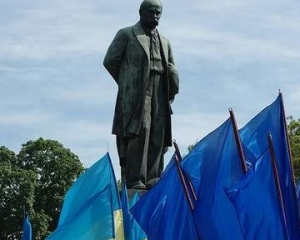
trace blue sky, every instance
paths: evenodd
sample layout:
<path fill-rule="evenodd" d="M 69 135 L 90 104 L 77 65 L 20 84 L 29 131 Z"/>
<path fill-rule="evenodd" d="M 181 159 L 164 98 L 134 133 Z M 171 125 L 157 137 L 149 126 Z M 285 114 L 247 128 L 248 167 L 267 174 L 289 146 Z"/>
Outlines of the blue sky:
<path fill-rule="evenodd" d="M 0 0 L 0 97 L 0 144 L 18 153 L 23 143 L 40 137 L 57 140 L 78 155 L 84 166 L 88 167 L 109 151 L 113 160 L 117 178 L 119 177 L 119 169 L 114 137 L 111 133 L 111 129 L 117 86 L 101 64 L 108 47 L 118 29 L 132 25 L 139 20 L 138 9 L 141 1 L 133 0 L 87 1 L 71 0 L 54 0 L 50 1 L 40 0 Z M 158 30 L 171 41 L 176 64 L 180 75 L 180 92 L 173 105 L 173 137 L 179 145 L 183 154 L 187 152 L 186 148 L 213 130 L 229 117 L 228 108 L 233 108 L 240 128 L 277 97 L 278 89 L 282 90 L 287 114 L 299 119 L 300 115 L 300 2 L 295 0 L 226 0 L 203 0 L 163 0 L 163 13 Z M 166 157 L 166 163 L 174 150 L 170 149 Z"/>

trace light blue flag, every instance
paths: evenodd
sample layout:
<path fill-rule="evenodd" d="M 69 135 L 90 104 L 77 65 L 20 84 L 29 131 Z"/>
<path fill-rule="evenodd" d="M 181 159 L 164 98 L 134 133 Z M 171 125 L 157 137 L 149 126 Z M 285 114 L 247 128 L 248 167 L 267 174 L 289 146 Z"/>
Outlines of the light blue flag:
<path fill-rule="evenodd" d="M 107 154 L 82 174 L 79 177 L 75 183 L 70 188 L 65 197 L 60 217 L 58 227 L 47 239 L 50 240 L 91 240 L 124 239 L 122 216 L 121 206 L 117 188 L 116 181 L 109 154 Z"/>
<path fill-rule="evenodd" d="M 182 167 L 194 186 L 197 197 L 193 213 L 193 217 L 199 235 L 201 240 L 239 240 L 243 239 L 239 223 L 234 207 L 227 197 L 223 189 L 224 186 L 228 186 L 241 178 L 243 174 L 241 164 L 239 158 L 237 146 L 234 136 L 233 127 L 230 118 L 219 127 L 200 141 L 196 145 L 193 149 L 181 162 Z"/>
<path fill-rule="evenodd" d="M 146 240 L 147 238 L 147 236 L 143 229 L 142 229 L 138 223 L 134 218 L 131 213 L 130 213 L 132 217 L 133 221 L 132 227 L 135 239 L 138 240 Z M 140 199 L 141 198 L 139 193 L 137 191 L 133 196 L 129 203 L 129 209 L 133 207 L 135 204 L 135 203 L 139 201 Z"/>
<path fill-rule="evenodd" d="M 32 228 L 29 217 L 26 213 L 26 215 L 23 221 L 23 229 L 22 240 L 32 240 Z"/>
<path fill-rule="evenodd" d="M 294 239 L 296 240 L 300 239 L 299 227 L 300 225 L 297 200 L 296 196 L 295 185 L 293 178 L 293 174 L 289 152 L 286 124 L 283 104 L 282 95 L 280 93 L 275 101 L 264 109 L 240 130 L 240 136 L 247 160 L 253 164 L 256 162 L 260 155 L 268 149 L 268 137 L 269 132 L 272 136 L 273 142 L 277 164 L 279 178 L 283 199 L 285 212 L 290 239 Z"/>
<path fill-rule="evenodd" d="M 280 200 L 276 186 L 273 170 L 271 163 L 271 159 L 269 151 L 266 151 L 259 160 L 255 162 L 245 176 L 239 181 L 225 189 L 225 191 L 234 205 L 236 209 L 243 232 L 244 240 L 258 240 L 262 239 L 279 240 L 285 240 L 289 239 L 284 221 L 283 214 L 280 204 Z"/>
<path fill-rule="evenodd" d="M 124 184 L 123 186 L 121 199 L 123 214 L 124 230 L 125 240 L 145 240 L 147 237 L 145 233 L 138 223 L 136 221 L 132 215 L 129 211 L 129 210 L 140 198 L 139 193 L 137 192 L 135 193 L 130 201 L 128 201 L 128 197 L 126 185 Z"/>
<path fill-rule="evenodd" d="M 147 240 L 180 240 L 185 239 L 194 240 L 199 239 L 196 230 L 192 217 L 191 212 L 184 193 L 176 166 L 175 165 L 168 170 L 151 190 L 140 198 L 140 199 L 130 210 L 134 217 L 147 234 Z"/>

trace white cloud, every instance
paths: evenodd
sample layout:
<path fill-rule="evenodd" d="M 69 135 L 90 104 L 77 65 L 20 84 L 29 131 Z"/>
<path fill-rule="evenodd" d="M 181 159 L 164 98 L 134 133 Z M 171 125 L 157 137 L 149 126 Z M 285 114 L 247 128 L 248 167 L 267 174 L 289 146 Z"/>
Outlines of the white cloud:
<path fill-rule="evenodd" d="M 62 1 L 40 2 L 35 1 L 31 4 L 18 6 L 13 5 L 9 6 L 7 10 L 18 16 L 18 18 L 12 18 L 8 25 L 2 25 L 0 29 L 4 37 L 0 39 L 0 44 L 7 47 L 0 49 L 0 53 L 2 57 L 10 58 L 25 58 L 42 60 L 52 58 L 64 58 L 70 55 L 73 57 L 80 57 L 85 54 L 99 54 L 106 47 L 105 43 L 109 33 L 107 30 L 107 24 L 111 18 L 110 14 L 108 13 L 94 11 L 92 3 L 76 1 Z"/>

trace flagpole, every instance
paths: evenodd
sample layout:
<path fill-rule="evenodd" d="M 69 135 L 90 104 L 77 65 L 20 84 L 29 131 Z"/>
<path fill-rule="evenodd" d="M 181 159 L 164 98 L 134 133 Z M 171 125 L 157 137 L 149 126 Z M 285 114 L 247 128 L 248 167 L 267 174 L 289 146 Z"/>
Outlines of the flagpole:
<path fill-rule="evenodd" d="M 290 141 L 289 140 L 287 123 L 286 119 L 285 110 L 284 106 L 282 93 L 280 89 L 279 91 L 280 102 L 282 111 L 281 119 L 282 117 L 284 124 L 285 135 L 288 149 L 290 169 L 292 179 L 294 187 L 293 196 L 294 203 L 296 207 L 297 211 L 296 215 L 296 219 L 299 224 L 299 220 L 300 222 L 298 211 L 299 213 L 299 208 L 298 203 L 296 191 L 296 184 L 294 172 L 292 156 L 291 149 Z"/>
<path fill-rule="evenodd" d="M 194 205 L 189 192 L 191 192 L 195 202 L 197 199 L 197 195 L 196 197 L 195 191 L 193 186 L 189 180 L 183 172 L 180 165 L 180 161 L 182 161 L 182 158 L 178 145 L 175 140 L 173 140 L 173 144 L 175 149 L 175 162 L 177 169 L 179 173 L 180 179 L 182 183 L 187 200 L 189 204 L 190 210 L 193 211 L 194 209 Z M 196 226 L 194 220 L 193 222 L 195 226 L 197 236 L 197 240 L 200 240 L 200 237 Z M 190 191 L 188 189 L 186 182 L 188 182 Z"/>
<path fill-rule="evenodd" d="M 287 140 L 287 144 L 289 157 L 290 166 L 291 170 L 292 178 L 294 184 L 295 190 L 296 188 L 296 183 L 294 173 L 293 163 L 292 159 L 291 148 L 288 134 L 288 130 L 286 118 L 284 105 L 283 100 L 283 98 L 281 90 L 279 90 L 280 101 L 282 112 L 282 117 L 284 121 L 284 124 L 285 136 Z"/>
<path fill-rule="evenodd" d="M 175 162 L 179 175 L 181 182 L 182 183 L 185 194 L 186 197 L 189 204 L 190 209 L 192 210 L 194 209 L 194 205 L 189 192 L 185 177 L 182 170 L 180 166 L 180 162 L 182 158 L 181 157 L 177 143 L 174 140 L 173 142 L 175 149 Z"/>
<path fill-rule="evenodd" d="M 272 165 L 273 173 L 273 175 L 275 179 L 277 194 L 280 205 L 281 211 L 285 226 L 285 228 L 287 236 L 288 236 L 288 232 L 286 216 L 284 206 L 282 194 L 282 192 L 279 179 L 278 170 L 277 166 L 275 153 L 273 143 L 272 137 L 270 133 L 269 132 L 268 137 L 269 150 L 270 152 Z"/>
<path fill-rule="evenodd" d="M 184 173 L 183 174 L 185 179 L 188 183 L 189 184 L 189 188 L 193 196 L 194 200 L 197 200 L 197 198 L 194 188 L 192 184 Z M 182 160 L 182 157 L 177 143 L 175 142 L 177 141 L 173 141 L 174 147 L 175 149 L 175 153 L 178 157 L 179 162 L 183 161 Z"/>
<path fill-rule="evenodd" d="M 239 135 L 238 130 L 238 129 L 234 113 L 233 112 L 232 108 L 229 109 L 229 110 L 231 122 L 232 122 L 233 128 L 235 139 L 237 146 L 240 159 L 242 170 L 244 174 L 247 172 L 246 162 L 242 146 Z"/>

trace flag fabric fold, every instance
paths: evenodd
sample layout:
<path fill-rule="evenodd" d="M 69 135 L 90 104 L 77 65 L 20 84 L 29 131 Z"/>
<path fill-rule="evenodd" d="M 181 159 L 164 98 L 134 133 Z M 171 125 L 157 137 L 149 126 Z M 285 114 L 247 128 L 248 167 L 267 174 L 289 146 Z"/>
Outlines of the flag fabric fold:
<path fill-rule="evenodd" d="M 192 240 L 199 240 L 188 203 L 182 187 L 178 172 L 175 165 L 172 165 L 169 169 L 149 192 L 142 196 L 138 202 L 136 202 L 130 210 L 134 217 L 143 229 L 147 235 L 147 240 L 164 240 L 168 239 L 177 240 L 187 239 Z"/>
<path fill-rule="evenodd" d="M 291 161 L 289 145 L 288 140 L 282 95 L 281 92 L 275 101 L 264 109 L 252 119 L 239 131 L 243 147 L 247 161 L 252 164 L 255 164 L 260 155 L 268 149 L 268 142 L 267 135 L 271 133 L 273 141 L 277 164 L 280 185 L 282 193 L 284 209 L 287 222 L 288 232 L 290 239 L 298 240 L 300 237 L 299 226 L 300 226 L 298 205 L 297 203 L 296 192 Z"/>
<path fill-rule="evenodd" d="M 32 240 L 32 228 L 29 217 L 26 213 L 26 215 L 23 221 L 23 229 L 22 240 Z"/>
<path fill-rule="evenodd" d="M 65 197 L 57 229 L 46 239 L 49 240 L 80 240 L 93 240 L 124 239 L 122 213 L 120 199 L 118 193 L 116 181 L 109 154 L 107 154 L 85 171 L 70 188 Z"/>
<path fill-rule="evenodd" d="M 242 239 L 242 234 L 234 207 L 227 197 L 223 189 L 224 186 L 228 186 L 241 178 L 243 174 L 238 152 L 237 145 L 235 140 L 232 122 L 229 118 L 219 127 L 197 143 L 190 153 L 182 160 L 181 164 L 184 171 L 189 178 L 193 185 L 198 199 L 195 203 L 195 208 L 192 214 L 201 240 L 211 239 L 218 240 L 238 240 Z"/>
<path fill-rule="evenodd" d="M 280 206 L 280 199 L 278 195 L 278 190 L 276 189 L 275 178 L 271 162 L 271 157 L 269 151 L 265 151 L 265 153 L 255 162 L 247 173 L 242 178 L 242 179 L 232 185 L 225 188 L 224 190 L 233 204 L 235 206 L 245 240 L 270 239 L 283 240 L 290 239 L 287 234 L 287 230 L 285 224 L 282 210 Z"/>
<path fill-rule="evenodd" d="M 299 209 L 300 207 L 300 182 L 299 180 L 296 186 L 296 191 L 298 206 Z"/>

